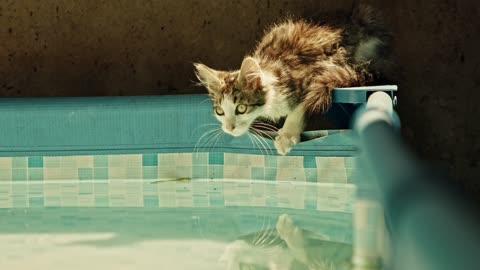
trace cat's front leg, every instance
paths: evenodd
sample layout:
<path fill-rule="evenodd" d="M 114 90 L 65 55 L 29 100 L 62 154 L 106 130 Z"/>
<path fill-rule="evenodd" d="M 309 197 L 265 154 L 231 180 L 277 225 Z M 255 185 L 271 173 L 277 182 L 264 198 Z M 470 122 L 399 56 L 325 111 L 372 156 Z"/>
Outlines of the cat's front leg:
<path fill-rule="evenodd" d="M 300 135 L 305 127 L 305 122 L 304 118 L 305 112 L 304 105 L 300 104 L 288 114 L 284 124 L 282 128 L 278 131 L 278 135 L 275 139 L 274 144 L 279 154 L 284 155 L 291 151 L 292 147 L 296 144 L 300 142 Z"/>

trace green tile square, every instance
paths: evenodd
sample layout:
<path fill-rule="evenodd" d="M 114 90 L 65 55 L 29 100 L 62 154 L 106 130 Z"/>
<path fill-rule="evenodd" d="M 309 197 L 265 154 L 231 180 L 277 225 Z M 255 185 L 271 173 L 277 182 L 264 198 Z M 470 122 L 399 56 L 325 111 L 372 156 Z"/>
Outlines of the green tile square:
<path fill-rule="evenodd" d="M 276 176 L 277 170 L 276 168 L 265 168 L 265 180 L 276 180 Z"/>
<path fill-rule="evenodd" d="M 214 164 L 223 165 L 224 163 L 224 153 L 218 152 L 212 152 L 214 153 L 209 153 L 208 163 L 210 164 Z"/>
<path fill-rule="evenodd" d="M 33 184 L 33 183 L 28 185 L 28 193 L 30 197 L 42 197 L 44 194 L 44 189 L 43 185 L 37 184 Z"/>
<path fill-rule="evenodd" d="M 223 178 L 223 166 L 219 165 L 212 165 L 208 167 L 209 178 Z"/>
<path fill-rule="evenodd" d="M 156 179 L 158 176 L 158 168 L 155 166 L 147 166 L 143 167 L 143 178 L 146 179 Z"/>
<path fill-rule="evenodd" d="M 30 182 L 31 181 L 42 181 L 43 179 L 43 169 L 41 168 L 30 168 L 28 174 Z"/>
<path fill-rule="evenodd" d="M 304 170 L 305 174 L 306 181 L 309 182 L 318 182 L 317 177 L 317 170 L 315 169 L 309 168 Z"/>
<path fill-rule="evenodd" d="M 94 158 L 94 167 L 98 168 L 100 167 L 105 168 L 103 167 L 108 167 L 108 156 L 106 155 L 95 155 Z"/>
<path fill-rule="evenodd" d="M 207 165 L 208 163 L 208 153 L 193 153 L 192 156 L 192 163 L 194 166 L 201 165 Z"/>
<path fill-rule="evenodd" d="M 304 156 L 303 159 L 303 164 L 304 168 L 316 168 L 316 163 L 315 156 Z"/>
<path fill-rule="evenodd" d="M 94 176 L 93 174 L 95 180 L 108 180 L 108 168 L 94 168 L 93 170 L 94 174 Z"/>
<path fill-rule="evenodd" d="M 13 169 L 12 172 L 12 180 L 15 181 L 26 181 L 27 179 L 27 170 L 26 168 L 24 169 Z"/>
<path fill-rule="evenodd" d="M 31 208 L 35 208 L 44 207 L 44 199 L 42 198 L 29 198 L 29 205 Z"/>
<path fill-rule="evenodd" d="M 264 180 L 265 178 L 265 169 L 260 167 L 252 167 L 251 170 L 251 176 L 253 180 Z"/>
<path fill-rule="evenodd" d="M 79 168 L 78 171 L 79 179 L 82 180 L 93 180 L 93 168 Z"/>
<path fill-rule="evenodd" d="M 26 168 L 28 163 L 27 162 L 27 157 L 14 157 L 12 160 L 12 167 L 15 168 Z"/>
<path fill-rule="evenodd" d="M 265 159 L 265 167 L 270 168 L 277 168 L 277 160 L 276 156 L 272 156 L 268 155 L 264 157 Z"/>
<path fill-rule="evenodd" d="M 208 178 L 208 168 L 205 164 L 204 166 L 193 166 L 192 169 L 192 177 L 195 178 Z"/>
<path fill-rule="evenodd" d="M 157 166 L 158 164 L 158 155 L 155 153 L 149 153 L 147 154 L 143 154 L 142 159 L 142 165 L 145 166 Z"/>
<path fill-rule="evenodd" d="M 42 168 L 43 166 L 43 157 L 41 156 L 30 156 L 32 157 L 28 157 L 28 167 L 35 168 Z"/>
<path fill-rule="evenodd" d="M 144 199 L 144 207 L 149 208 L 158 208 L 159 204 L 159 200 L 158 196 L 144 196 L 143 201 Z"/>

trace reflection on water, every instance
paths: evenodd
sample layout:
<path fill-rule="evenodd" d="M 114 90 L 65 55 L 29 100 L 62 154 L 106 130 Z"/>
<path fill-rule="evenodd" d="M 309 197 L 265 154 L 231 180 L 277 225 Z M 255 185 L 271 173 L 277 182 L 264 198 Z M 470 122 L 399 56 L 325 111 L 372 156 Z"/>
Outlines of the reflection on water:
<path fill-rule="evenodd" d="M 0 264 L 3 269 L 63 269 L 83 269 L 87 267 L 113 269 L 266 269 L 310 269 L 326 269 L 333 264 L 339 264 L 349 257 L 351 252 L 351 214 L 335 212 L 319 212 L 303 210 L 257 207 L 220 207 L 216 208 L 163 208 L 153 209 L 139 208 L 52 208 L 0 209 Z"/>

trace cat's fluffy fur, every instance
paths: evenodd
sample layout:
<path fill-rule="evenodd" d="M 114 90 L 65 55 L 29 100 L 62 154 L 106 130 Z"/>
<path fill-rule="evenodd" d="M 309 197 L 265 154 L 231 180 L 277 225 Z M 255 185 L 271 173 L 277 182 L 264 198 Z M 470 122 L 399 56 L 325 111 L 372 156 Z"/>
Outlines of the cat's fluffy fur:
<path fill-rule="evenodd" d="M 382 71 L 388 68 L 389 61 L 385 61 L 385 52 L 389 45 L 390 37 L 385 29 L 375 18 L 371 9 L 363 7 L 356 11 L 351 24 L 341 26 L 321 25 L 301 20 L 289 19 L 272 27 L 266 33 L 252 54 L 244 58 L 240 70 L 234 71 L 218 71 L 201 64 L 195 64 L 196 74 L 199 80 L 208 90 L 213 101 L 217 118 L 221 123 L 224 131 L 234 136 L 239 136 L 249 131 L 253 122 L 260 117 L 276 121 L 286 116 L 284 126 L 279 131 L 274 143 L 279 153 L 284 155 L 290 151 L 293 145 L 299 142 L 301 133 L 305 126 L 305 114 L 324 112 L 330 107 L 332 89 L 336 87 L 358 86 L 370 83 L 382 75 Z"/>

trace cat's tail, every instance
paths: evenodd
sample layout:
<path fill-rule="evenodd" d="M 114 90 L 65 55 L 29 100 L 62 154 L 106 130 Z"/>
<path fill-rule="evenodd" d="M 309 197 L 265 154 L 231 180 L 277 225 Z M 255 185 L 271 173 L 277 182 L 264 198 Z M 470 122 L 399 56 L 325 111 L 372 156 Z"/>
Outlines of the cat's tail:
<path fill-rule="evenodd" d="M 357 37 L 356 44 L 352 52 L 351 52 L 354 63 L 361 65 L 368 63 L 369 69 L 375 76 L 376 81 L 382 80 L 393 81 L 395 70 L 396 68 L 392 56 L 392 47 L 393 37 L 391 32 L 385 22 L 385 20 L 380 12 L 368 5 L 362 4 L 356 4 L 353 8 L 351 17 L 354 27 L 353 29 L 354 33 L 349 33 L 349 35 L 353 35 Z"/>

